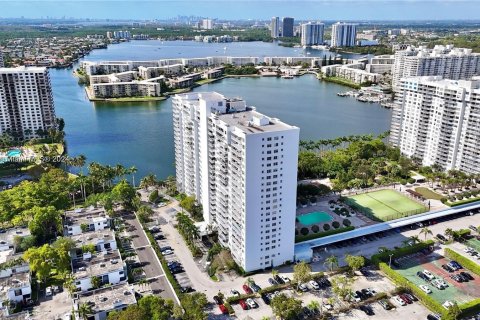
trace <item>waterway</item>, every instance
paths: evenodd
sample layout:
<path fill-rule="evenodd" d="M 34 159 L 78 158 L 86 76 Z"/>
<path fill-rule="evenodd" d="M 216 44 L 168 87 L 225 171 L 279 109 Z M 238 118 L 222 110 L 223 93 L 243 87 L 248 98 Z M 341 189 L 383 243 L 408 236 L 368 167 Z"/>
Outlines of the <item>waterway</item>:
<path fill-rule="evenodd" d="M 73 69 L 50 69 L 57 116 L 65 118 L 67 148 L 69 155 L 75 156 L 81 154 L 86 156 L 88 162 L 94 161 L 113 165 L 119 163 L 127 167 L 136 165 L 140 177 L 152 172 L 159 178 L 163 178 L 174 173 L 173 134 L 172 123 L 171 100 L 157 102 L 111 103 L 99 102 L 91 103 L 86 97 L 83 87 L 77 84 L 77 80 L 72 74 Z M 353 134 L 380 133 L 389 130 L 391 111 L 374 104 L 361 103 L 353 99 L 337 97 L 336 93 L 348 89 L 338 85 L 319 81 L 311 74 L 296 79 L 261 78 L 226 79 L 196 88 L 193 91 L 216 91 L 231 97 L 243 97 L 249 105 L 256 106 L 259 111 L 299 127 L 301 131 L 301 139 L 322 139 Z M 219 44 L 213 43 L 209 44 L 186 41 L 131 41 L 133 42 L 111 45 L 108 49 L 94 50 L 85 60 L 146 60 L 179 57 L 198 57 L 220 55 L 245 56 L 299 56 L 311 51 L 311 56 L 322 56 L 330 53 L 318 50 L 305 51 L 301 49 L 280 47 L 275 44 L 259 42 Z"/>

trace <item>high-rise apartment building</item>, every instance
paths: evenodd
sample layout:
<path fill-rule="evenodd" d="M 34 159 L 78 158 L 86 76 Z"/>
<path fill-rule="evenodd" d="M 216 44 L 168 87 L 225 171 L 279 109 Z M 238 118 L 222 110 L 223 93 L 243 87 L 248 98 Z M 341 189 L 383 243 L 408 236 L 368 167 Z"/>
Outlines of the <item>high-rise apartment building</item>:
<path fill-rule="evenodd" d="M 294 259 L 297 163 L 299 136 L 299 128 L 286 124 L 275 118 L 270 118 L 247 106 L 243 99 L 229 99 L 218 93 L 192 93 L 177 95 L 172 99 L 175 148 L 176 179 L 178 191 L 195 196 L 198 202 L 202 204 L 205 223 L 216 227 L 220 243 L 229 248 L 235 261 L 246 271 L 251 271 L 279 265 Z"/>
<path fill-rule="evenodd" d="M 357 29 L 357 25 L 350 23 L 344 23 L 338 22 L 332 25 L 331 42 L 331 47 L 348 47 L 355 46 Z"/>
<path fill-rule="evenodd" d="M 313 22 L 308 22 L 310 23 L 302 24 L 301 27 L 301 45 L 304 46 L 320 45 L 323 44 L 324 40 L 324 25 L 323 23 Z"/>
<path fill-rule="evenodd" d="M 272 17 L 270 26 L 271 28 L 271 37 L 274 38 L 274 39 L 279 37 L 280 27 L 280 22 L 279 17 Z"/>
<path fill-rule="evenodd" d="M 472 49 L 455 48 L 451 45 L 444 46 L 442 45 L 436 45 L 433 49 L 429 49 L 424 46 L 416 47 L 409 47 L 405 50 L 395 51 L 395 60 L 393 68 L 393 88 L 397 90 L 401 79 L 405 77 L 426 76 L 441 76 L 447 79 L 469 79 L 473 76 L 480 75 L 480 54 L 476 53 L 472 53 Z"/>
<path fill-rule="evenodd" d="M 203 19 L 202 18 L 200 26 L 202 28 L 200 29 L 209 30 L 213 29 L 213 26 L 214 24 L 212 19 Z"/>
<path fill-rule="evenodd" d="M 479 161 L 480 157 L 480 77 L 474 77 L 471 81 L 465 80 L 452 80 L 444 79 L 440 76 L 426 76 L 420 77 L 403 78 L 400 83 L 401 88 L 396 97 L 391 126 L 391 143 L 399 147 L 402 154 L 422 160 L 423 165 L 430 166 L 436 164 L 447 170 L 456 169 L 471 173 L 480 173 Z"/>
<path fill-rule="evenodd" d="M 55 113 L 50 80 L 48 70 L 43 67 L 20 67 L 16 68 L 0 68 L 0 135 L 8 132 L 17 139 L 25 139 L 32 138 L 37 136 L 37 130 L 47 130 L 56 126 L 55 117 Z"/>
<path fill-rule="evenodd" d="M 0 68 L 3 68 L 4 66 L 4 61 L 2 52 L 0 50 Z"/>
<path fill-rule="evenodd" d="M 294 18 L 288 17 L 284 17 L 282 20 L 282 28 L 281 36 L 284 37 L 293 37 L 294 35 Z"/>

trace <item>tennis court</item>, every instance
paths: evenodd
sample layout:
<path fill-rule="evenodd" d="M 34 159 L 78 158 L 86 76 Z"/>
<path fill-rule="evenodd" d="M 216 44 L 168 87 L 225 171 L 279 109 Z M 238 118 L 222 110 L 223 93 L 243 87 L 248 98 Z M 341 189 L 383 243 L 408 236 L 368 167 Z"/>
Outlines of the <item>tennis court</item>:
<path fill-rule="evenodd" d="M 367 193 L 347 197 L 347 202 L 348 204 L 369 217 L 379 221 L 387 221 L 428 211 L 426 207 L 416 201 L 412 200 L 398 192 L 393 190 L 380 190 Z"/>

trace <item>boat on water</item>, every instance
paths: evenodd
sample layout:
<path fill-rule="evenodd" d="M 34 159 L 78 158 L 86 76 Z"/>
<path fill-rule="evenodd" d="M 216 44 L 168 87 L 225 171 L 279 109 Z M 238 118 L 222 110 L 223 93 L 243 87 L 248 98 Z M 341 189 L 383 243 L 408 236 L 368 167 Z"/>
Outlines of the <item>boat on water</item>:
<path fill-rule="evenodd" d="M 295 78 L 291 75 L 284 75 L 280 78 L 287 79 L 292 79 Z"/>

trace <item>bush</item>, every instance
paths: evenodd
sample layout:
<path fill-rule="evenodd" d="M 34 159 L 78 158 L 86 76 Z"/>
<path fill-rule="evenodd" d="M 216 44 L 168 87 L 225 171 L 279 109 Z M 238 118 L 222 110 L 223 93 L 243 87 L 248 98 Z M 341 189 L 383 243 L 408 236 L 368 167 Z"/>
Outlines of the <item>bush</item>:
<path fill-rule="evenodd" d="M 329 231 L 331 228 L 329 224 L 325 224 L 324 223 L 323 228 L 325 231 Z"/>
<path fill-rule="evenodd" d="M 305 227 L 303 227 L 300 231 L 301 234 L 305 236 L 309 234 L 309 229 Z"/>
<path fill-rule="evenodd" d="M 343 221 L 343 225 L 347 227 L 351 225 L 351 221 L 348 219 L 344 219 Z"/>
<path fill-rule="evenodd" d="M 335 234 L 341 233 L 353 230 L 356 229 L 352 226 L 348 226 L 350 227 L 346 227 L 337 229 L 333 229 L 329 231 L 323 232 L 301 236 L 299 236 L 295 237 L 295 243 L 297 243 L 305 241 L 328 236 Z"/>
<path fill-rule="evenodd" d="M 154 190 L 154 191 L 150 193 L 149 198 L 149 202 L 154 203 L 156 202 L 159 197 L 159 195 L 158 190 Z"/>
<path fill-rule="evenodd" d="M 318 225 L 313 225 L 311 228 L 312 232 L 314 233 L 318 233 L 320 229 Z"/>
<path fill-rule="evenodd" d="M 332 224 L 332 226 L 336 229 L 338 229 L 340 227 L 340 223 L 338 221 L 334 221 Z"/>
<path fill-rule="evenodd" d="M 460 263 L 462 266 L 468 269 L 474 273 L 480 276 L 480 265 L 458 253 L 448 248 L 445 248 L 444 253 L 445 251 L 445 256 Z"/>
<path fill-rule="evenodd" d="M 377 265 L 381 262 L 385 262 L 389 260 L 389 254 L 393 254 L 392 258 L 396 258 L 400 257 L 420 251 L 434 245 L 434 241 L 430 240 L 428 240 L 428 241 L 415 244 L 412 246 L 404 247 L 391 251 L 387 251 L 373 255 L 370 259 L 370 260 L 373 264 Z"/>

